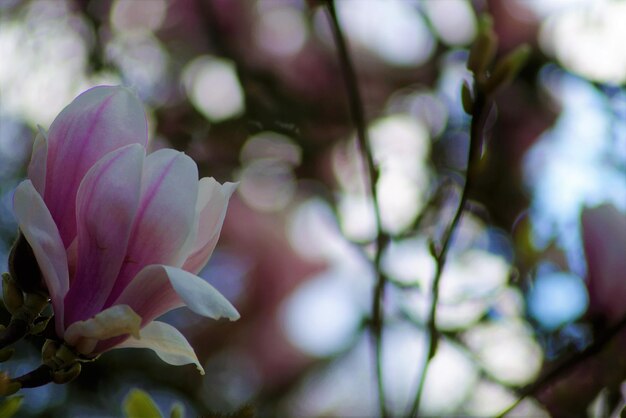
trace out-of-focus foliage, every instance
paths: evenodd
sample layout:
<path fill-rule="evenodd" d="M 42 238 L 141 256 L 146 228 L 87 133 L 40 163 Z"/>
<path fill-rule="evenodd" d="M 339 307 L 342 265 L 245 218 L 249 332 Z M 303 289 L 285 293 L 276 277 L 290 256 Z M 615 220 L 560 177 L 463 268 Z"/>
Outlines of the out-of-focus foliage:
<path fill-rule="evenodd" d="M 0 418 L 10 418 L 16 415 L 19 411 L 21 405 L 23 401 L 23 396 L 14 396 L 4 400 L 0 405 Z"/>

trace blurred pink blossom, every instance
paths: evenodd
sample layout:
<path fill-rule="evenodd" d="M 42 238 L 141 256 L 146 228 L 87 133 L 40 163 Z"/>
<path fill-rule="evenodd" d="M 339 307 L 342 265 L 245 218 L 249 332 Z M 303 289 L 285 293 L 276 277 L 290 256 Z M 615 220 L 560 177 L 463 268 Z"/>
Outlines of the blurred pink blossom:
<path fill-rule="evenodd" d="M 18 186 L 14 196 L 14 211 L 21 231 L 32 248 L 48 289 L 54 310 L 56 333 L 84 355 L 94 355 L 113 348 L 134 347 L 152 348 L 165 362 L 177 365 L 191 363 L 202 369 L 193 350 L 181 333 L 172 326 L 154 319 L 172 309 L 186 305 L 195 312 L 208 317 L 238 319 L 239 313 L 218 291 L 196 275 L 208 261 L 217 243 L 230 197 L 236 186 L 232 183 L 221 184 L 212 178 L 198 179 L 198 170 L 193 160 L 181 152 L 165 148 L 146 156 L 147 126 L 143 106 L 132 92 L 122 87 L 99 86 L 84 92 L 62 111 L 53 122 L 47 135 L 42 130 L 35 141 L 27 179 Z"/>
<path fill-rule="evenodd" d="M 592 319 L 601 319 L 600 323 L 614 324 L 626 315 L 626 216 L 611 205 L 603 205 L 598 207 L 585 209 L 581 215 L 582 237 L 588 268 L 587 280 L 590 302 L 589 313 Z M 583 361 L 574 367 L 561 378 L 539 393 L 538 397 L 553 417 L 567 417 L 574 416 L 585 410 L 603 388 L 617 389 L 626 376 L 626 358 L 623 354 L 626 350 L 626 329 L 622 330 L 608 342 L 599 353 Z"/>
<path fill-rule="evenodd" d="M 588 267 L 588 275 L 587 279 L 590 301 L 590 314 L 601 316 L 612 322 L 619 321 L 626 313 L 626 215 L 618 211 L 614 206 L 604 205 L 591 209 L 584 209 L 582 216 L 582 232 L 584 248 Z"/>

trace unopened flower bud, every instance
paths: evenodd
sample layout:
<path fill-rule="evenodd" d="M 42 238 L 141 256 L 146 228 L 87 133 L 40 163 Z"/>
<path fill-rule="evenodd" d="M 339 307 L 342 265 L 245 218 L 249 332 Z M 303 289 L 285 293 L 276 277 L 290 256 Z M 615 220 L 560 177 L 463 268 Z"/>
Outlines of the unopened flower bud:
<path fill-rule="evenodd" d="M 492 63 L 496 53 L 498 44 L 498 39 L 492 28 L 492 18 L 486 15 L 481 17 L 478 34 L 471 47 L 468 59 L 467 68 L 479 79 L 483 77 L 487 69 Z"/>
<path fill-rule="evenodd" d="M 7 373 L 0 373 L 0 396 L 9 396 L 17 392 L 21 387 L 19 383 L 11 381 Z"/>
<path fill-rule="evenodd" d="M 30 334 L 35 335 L 42 333 L 46 328 L 51 318 L 52 317 L 40 317 L 39 319 L 34 322 L 30 329 Z"/>
<path fill-rule="evenodd" d="M 52 367 L 52 360 L 55 356 L 58 348 L 58 344 L 55 341 L 47 339 L 42 348 L 42 357 L 43 363 L 51 367 Z"/>
<path fill-rule="evenodd" d="M 68 383 L 74 379 L 79 376 L 82 368 L 80 363 L 74 362 L 70 367 L 56 371 L 55 370 L 52 374 L 53 383 L 62 384 Z"/>
<path fill-rule="evenodd" d="M 508 54 L 497 63 L 491 76 L 488 80 L 485 87 L 486 93 L 493 93 L 499 89 L 509 84 L 518 74 L 520 70 L 526 62 L 530 54 L 531 50 L 527 44 L 523 44 Z"/>
<path fill-rule="evenodd" d="M 179 403 L 175 403 L 172 408 L 170 414 L 170 418 L 184 418 L 184 410 L 185 412 L 184 405 L 183 405 Z"/>
<path fill-rule="evenodd" d="M 468 114 L 472 114 L 474 105 L 471 88 L 467 82 L 468 81 L 464 81 L 461 90 L 461 94 L 462 104 L 464 111 Z"/>
<path fill-rule="evenodd" d="M 2 273 L 3 294 L 3 298 L 4 304 L 7 310 L 12 314 L 16 312 L 24 303 L 24 297 L 23 293 L 19 288 L 16 283 L 13 279 L 10 274 L 6 273 Z"/>

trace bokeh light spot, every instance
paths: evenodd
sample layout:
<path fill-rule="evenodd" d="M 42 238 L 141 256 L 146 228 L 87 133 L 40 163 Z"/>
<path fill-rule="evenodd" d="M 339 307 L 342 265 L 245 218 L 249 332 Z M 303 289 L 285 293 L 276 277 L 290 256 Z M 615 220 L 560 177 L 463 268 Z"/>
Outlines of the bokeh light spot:
<path fill-rule="evenodd" d="M 195 59 L 186 66 L 183 75 L 184 84 L 189 98 L 198 111 L 204 115 L 211 121 L 217 122 L 238 116 L 244 111 L 243 91 L 235 71 L 235 65 L 230 61 L 225 59 L 206 56 L 202 56 Z"/>
<path fill-rule="evenodd" d="M 556 272 L 538 276 L 528 296 L 528 303 L 530 314 L 543 326 L 548 329 L 554 329 L 577 319 L 586 311 L 588 304 L 588 296 L 585 285 L 581 278 L 573 274 L 560 272 Z"/>

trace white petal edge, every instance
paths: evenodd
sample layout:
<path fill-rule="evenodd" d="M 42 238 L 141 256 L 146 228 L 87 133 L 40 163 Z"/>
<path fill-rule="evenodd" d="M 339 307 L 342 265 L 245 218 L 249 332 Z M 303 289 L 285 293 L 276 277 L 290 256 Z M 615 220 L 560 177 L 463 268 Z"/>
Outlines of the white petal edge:
<path fill-rule="evenodd" d="M 197 232 L 193 239 L 193 244 L 184 250 L 189 254 L 183 264 L 183 269 L 196 274 L 205 266 L 211 256 L 219 238 L 224 220 L 226 216 L 229 200 L 239 184 L 228 182 L 221 184 L 211 177 L 200 178 L 198 197 L 196 208 L 196 228 Z"/>
<path fill-rule="evenodd" d="M 114 304 L 127 304 L 134 308 L 144 319 L 144 323 L 153 319 L 172 309 L 185 305 L 195 313 L 214 319 L 225 317 L 233 321 L 239 319 L 239 313 L 227 299 L 212 286 L 200 277 L 179 268 L 161 265 L 150 265 L 141 270 L 138 274 L 124 290 Z"/>
<path fill-rule="evenodd" d="M 132 337 L 114 347 L 115 349 L 122 348 L 147 348 L 152 350 L 164 361 L 169 364 L 179 366 L 193 363 L 203 376 L 205 373 L 193 349 L 185 337 L 175 328 L 169 324 L 158 321 L 152 321 L 142 328 L 140 332 L 139 339 Z"/>
<path fill-rule="evenodd" d="M 203 279 L 182 269 L 168 266 L 162 266 L 166 273 L 175 291 L 189 308 L 194 312 L 201 315 L 215 319 L 225 317 L 232 321 L 238 320 L 240 316 L 238 312 L 230 302 L 216 289 Z"/>
<path fill-rule="evenodd" d="M 75 322 L 70 325 L 65 332 L 64 337 L 65 341 L 76 348 L 81 354 L 88 354 L 92 352 L 98 342 L 112 338 L 129 334 L 137 338 L 140 336 L 141 317 L 136 313 L 127 305 L 115 305 L 100 312 L 88 320 Z"/>
<path fill-rule="evenodd" d="M 65 249 L 57 227 L 41 196 L 34 187 L 30 180 L 25 180 L 19 184 L 14 193 L 13 202 L 14 213 L 20 230 L 32 248 L 50 295 L 55 313 L 57 333 L 61 333 L 63 329 L 63 316 L 64 308 L 63 301 L 69 287 L 68 263 Z"/>
<path fill-rule="evenodd" d="M 28 177 L 33 184 L 34 188 L 38 191 L 41 196 L 44 196 L 46 179 L 47 158 L 48 152 L 48 145 L 47 134 L 41 126 L 38 126 L 38 132 L 35 138 L 32 149 L 31 158 L 27 171 L 28 173 Z"/>

